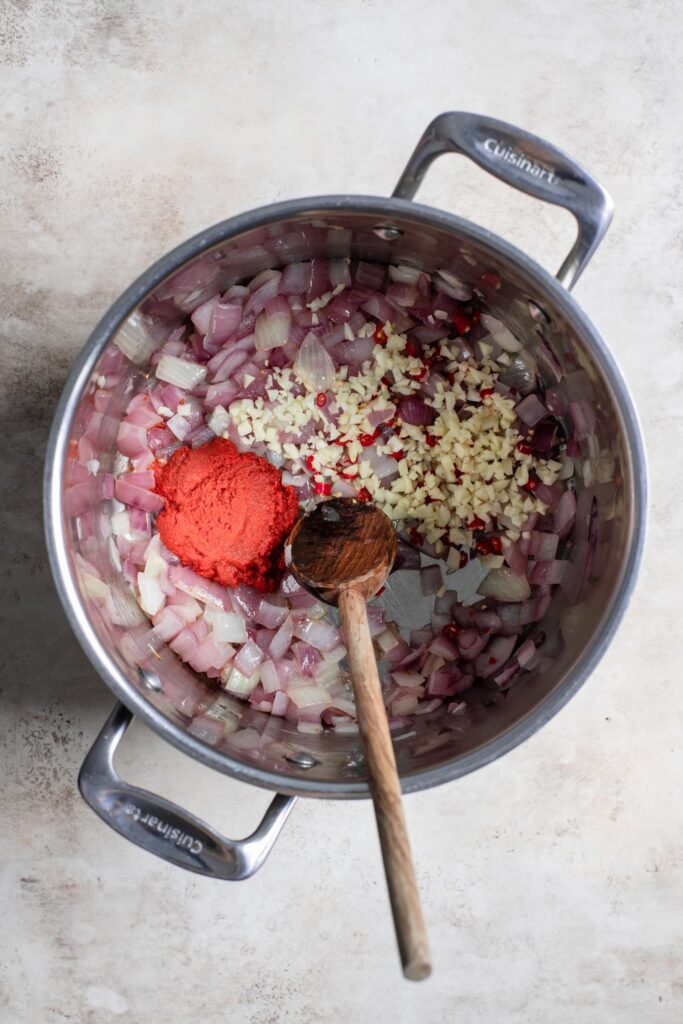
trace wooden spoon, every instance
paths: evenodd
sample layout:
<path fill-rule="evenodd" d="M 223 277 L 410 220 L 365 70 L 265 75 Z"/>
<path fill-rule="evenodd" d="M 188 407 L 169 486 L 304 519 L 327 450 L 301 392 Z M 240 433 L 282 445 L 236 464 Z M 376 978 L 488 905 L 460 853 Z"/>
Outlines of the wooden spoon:
<path fill-rule="evenodd" d="M 431 974 L 429 949 L 408 838 L 394 753 L 366 612 L 366 602 L 382 588 L 396 556 L 397 538 L 391 523 L 384 513 L 373 505 L 345 497 L 322 503 L 295 525 L 288 542 L 291 547 L 291 570 L 300 583 L 325 602 L 338 605 L 345 633 L 359 727 L 365 753 L 370 790 L 372 795 L 397 938 L 405 977 L 411 980 L 422 980 Z"/>

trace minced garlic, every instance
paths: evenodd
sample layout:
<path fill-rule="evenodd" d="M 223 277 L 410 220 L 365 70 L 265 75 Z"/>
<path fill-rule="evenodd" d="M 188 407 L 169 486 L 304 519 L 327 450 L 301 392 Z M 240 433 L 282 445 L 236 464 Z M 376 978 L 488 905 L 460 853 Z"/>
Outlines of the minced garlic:
<path fill-rule="evenodd" d="M 397 401 L 420 392 L 425 373 L 424 362 L 411 352 L 415 349 L 389 323 L 385 324 L 386 344 L 376 344 L 371 358 L 364 363 L 360 373 L 348 377 L 348 367 L 340 367 L 334 387 L 321 409 L 313 392 L 304 391 L 291 368 L 267 370 L 267 404 L 261 399 L 242 399 L 231 403 L 229 415 L 244 443 L 264 441 L 270 450 L 284 457 L 284 467 L 294 475 L 312 471 L 317 493 L 334 495 L 341 480 L 360 482 L 373 501 L 393 520 L 412 520 L 420 533 L 442 553 L 448 544 L 469 544 L 473 536 L 472 521 L 504 516 L 519 529 L 533 512 L 546 512 L 544 503 L 522 489 L 529 480 L 531 470 L 544 485 L 556 482 L 562 463 L 540 459 L 517 447 L 522 438 L 516 428 L 515 401 L 495 391 L 499 367 L 485 347 L 481 364 L 456 360 L 447 344 L 439 346 L 450 381 L 438 380 L 432 397 L 419 396 L 436 414 L 431 428 L 403 423 L 397 415 Z M 360 458 L 368 450 L 396 459 L 396 472 L 380 479 L 374 471 L 371 458 Z M 281 435 L 301 435 L 311 423 L 315 429 L 306 440 L 281 442 Z M 375 434 L 379 418 L 394 425 L 388 437 Z M 346 326 L 344 335 L 351 341 L 354 334 Z M 369 337 L 366 324 L 358 336 Z"/>

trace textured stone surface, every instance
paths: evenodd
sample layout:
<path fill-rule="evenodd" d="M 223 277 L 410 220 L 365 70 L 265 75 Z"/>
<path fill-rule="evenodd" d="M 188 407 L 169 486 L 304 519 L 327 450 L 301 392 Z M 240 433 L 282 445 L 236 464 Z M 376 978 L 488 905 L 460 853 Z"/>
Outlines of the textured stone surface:
<path fill-rule="evenodd" d="M 2 900 L 0 1018 L 3 1023 L 204 1022 L 343 1024 L 349 1021 L 485 1024 L 672 1024 L 683 1017 L 680 782 L 680 666 L 682 301 L 680 11 L 671 3 L 450 2 L 176 2 L 7 0 L 0 11 L 0 313 L 2 320 L 2 417 L 8 442 L 2 457 L 3 610 L 0 661 L 3 683 Z M 110 833 L 83 805 L 74 787 L 77 768 L 113 701 L 77 647 L 53 591 L 42 539 L 39 486 L 47 427 L 68 367 L 98 317 L 121 290 L 157 256 L 206 225 L 233 213 L 287 197 L 339 191 L 387 194 L 421 131 L 434 114 L 450 107 L 486 112 L 548 137 L 585 162 L 615 197 L 614 226 L 575 293 L 613 348 L 636 397 L 652 461 L 652 516 L 644 569 L 628 617 L 599 669 L 570 706 L 522 748 L 472 777 L 406 800 L 434 954 L 435 975 L 421 987 L 400 981 L 370 805 L 301 801 L 263 873 L 246 884 L 216 884 L 163 865 Z M 423 200 L 488 224 L 548 265 L 557 266 L 573 235 L 569 216 L 511 192 L 458 160 L 442 160 L 424 183 Z M 189 762 L 142 727 L 132 728 L 120 760 L 124 771 L 237 835 L 253 826 L 268 797 Z"/>

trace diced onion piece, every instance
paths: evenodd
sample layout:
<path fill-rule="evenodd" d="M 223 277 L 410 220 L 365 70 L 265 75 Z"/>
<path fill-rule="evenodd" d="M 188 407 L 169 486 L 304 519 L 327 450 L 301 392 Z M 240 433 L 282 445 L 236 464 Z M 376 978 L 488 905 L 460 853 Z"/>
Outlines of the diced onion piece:
<path fill-rule="evenodd" d="M 305 338 L 298 352 L 293 366 L 294 374 L 309 390 L 317 393 L 323 393 L 333 388 L 336 378 L 336 371 L 334 362 L 329 354 L 313 333 L 309 333 Z"/>
<path fill-rule="evenodd" d="M 281 689 L 282 684 L 276 666 L 272 660 L 266 659 L 261 664 L 259 670 L 261 683 L 266 693 L 273 693 Z"/>
<path fill-rule="evenodd" d="M 216 435 L 221 436 L 226 432 L 231 422 L 229 412 L 220 404 L 214 407 L 207 421 L 209 427 Z"/>
<path fill-rule="evenodd" d="M 234 643 L 243 643 L 247 638 L 246 624 L 242 616 L 234 612 L 215 612 L 212 617 L 212 631 L 213 637 L 217 642 Z"/>
<path fill-rule="evenodd" d="M 293 623 L 291 617 L 287 617 L 275 634 L 270 643 L 268 652 L 271 659 L 282 659 L 290 647 L 293 635 Z"/>
<path fill-rule="evenodd" d="M 529 572 L 529 580 L 531 584 L 548 585 L 553 585 L 558 584 L 562 581 L 567 565 L 566 561 L 559 559 L 550 559 L 545 560 L 541 559 L 534 562 Z"/>
<path fill-rule="evenodd" d="M 145 613 L 151 616 L 156 615 L 161 609 L 165 602 L 166 597 L 160 585 L 158 577 L 151 574 L 143 573 L 138 573 L 137 581 L 140 593 L 140 606 Z"/>
<path fill-rule="evenodd" d="M 234 662 L 234 667 L 246 676 L 250 676 L 264 659 L 264 653 L 258 645 L 253 640 L 247 640 L 242 646 L 236 656 Z"/>
<path fill-rule="evenodd" d="M 291 324 L 291 311 L 285 299 L 280 296 L 268 302 L 264 311 L 260 313 L 255 322 L 255 343 L 257 351 L 265 351 L 280 347 L 287 343 Z"/>
<path fill-rule="evenodd" d="M 191 390 L 205 379 L 207 372 L 206 367 L 194 362 L 187 361 L 176 356 L 163 355 L 155 370 L 157 378 L 184 389 Z"/>
<path fill-rule="evenodd" d="M 435 286 L 446 294 L 459 301 L 466 302 L 472 298 L 472 289 L 453 274 L 453 273 L 442 268 L 435 275 L 434 282 Z"/>
<path fill-rule="evenodd" d="M 184 441 L 186 437 L 192 432 L 192 426 L 187 417 L 179 414 L 176 414 L 167 421 L 167 427 L 180 441 Z"/>
<path fill-rule="evenodd" d="M 337 647 L 340 641 L 339 632 L 327 622 L 307 620 L 297 621 L 294 625 L 294 635 L 320 651 L 330 651 Z"/>
<path fill-rule="evenodd" d="M 377 637 L 376 641 L 379 647 L 383 652 L 385 654 L 394 649 L 400 643 L 400 639 L 392 630 L 387 629 Z"/>
<path fill-rule="evenodd" d="M 246 676 L 241 672 L 233 667 L 231 663 L 221 674 L 224 689 L 230 692 L 244 696 L 248 696 L 255 688 L 258 684 L 260 678 L 258 669 L 253 672 L 250 676 Z"/>
<path fill-rule="evenodd" d="M 432 425 L 436 417 L 435 411 L 425 403 L 422 399 L 414 397 L 407 397 L 402 399 L 399 403 L 397 411 L 399 417 L 408 424 L 415 425 Z"/>
<path fill-rule="evenodd" d="M 514 573 L 508 566 L 490 571 L 479 585 L 478 592 L 481 596 L 493 597 L 504 602 L 519 602 L 527 600 L 530 596 L 531 590 L 529 583 L 525 576 Z"/>
<path fill-rule="evenodd" d="M 419 672 L 407 670 L 396 670 L 390 674 L 395 683 L 401 687 L 410 688 L 423 685 L 426 679 Z"/>
<path fill-rule="evenodd" d="M 172 565 L 169 570 L 169 574 L 171 581 L 177 588 L 194 597 L 217 608 L 224 609 L 230 607 L 228 593 L 225 589 L 218 584 L 199 575 L 189 568 L 177 565 Z"/>
<path fill-rule="evenodd" d="M 442 576 L 440 566 L 434 564 L 420 568 L 420 577 L 421 587 L 423 595 L 428 596 L 435 595 L 442 585 Z"/>
<path fill-rule="evenodd" d="M 482 313 L 480 317 L 482 326 L 488 331 L 499 346 L 507 352 L 516 352 L 521 350 L 522 345 L 507 327 L 500 321 L 488 314 Z"/>
<path fill-rule="evenodd" d="M 534 394 L 530 394 L 515 406 L 515 412 L 520 419 L 529 426 L 533 426 L 546 416 L 548 415 L 547 409 Z"/>
<path fill-rule="evenodd" d="M 288 698 L 299 708 L 307 708 L 312 706 L 323 705 L 328 706 L 331 702 L 331 698 L 327 690 L 316 686 L 299 686 L 288 689 Z"/>

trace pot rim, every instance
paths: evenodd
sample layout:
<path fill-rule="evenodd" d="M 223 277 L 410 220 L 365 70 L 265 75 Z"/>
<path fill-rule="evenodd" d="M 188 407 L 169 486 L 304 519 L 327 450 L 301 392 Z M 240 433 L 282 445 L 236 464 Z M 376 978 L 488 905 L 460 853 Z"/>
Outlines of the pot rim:
<path fill-rule="evenodd" d="M 515 748 L 553 718 L 592 673 L 603 656 L 621 620 L 634 587 L 644 543 L 648 489 L 645 453 L 638 418 L 629 391 L 611 351 L 568 291 L 551 274 L 515 246 L 486 229 L 450 213 L 408 200 L 360 195 L 333 195 L 301 198 L 272 204 L 228 218 L 191 237 L 155 262 L 120 295 L 94 329 L 77 357 L 57 404 L 47 446 L 44 482 L 44 524 L 52 576 L 69 622 L 89 661 L 119 700 L 165 740 L 202 763 L 242 781 L 273 791 L 312 797 L 349 798 L 370 797 L 367 783 L 352 780 L 339 782 L 287 777 L 237 760 L 206 745 L 174 724 L 136 690 L 100 641 L 90 623 L 68 555 L 62 506 L 66 447 L 78 401 L 99 356 L 119 326 L 150 291 L 193 258 L 238 234 L 280 220 L 301 216 L 322 217 L 333 213 L 358 212 L 411 220 L 417 224 L 454 231 L 476 243 L 483 244 L 536 279 L 540 289 L 550 293 L 575 331 L 589 343 L 591 352 L 613 390 L 628 443 L 631 466 L 633 522 L 629 547 L 612 603 L 591 646 L 584 651 L 567 677 L 533 710 L 503 732 L 452 763 L 401 775 L 403 793 L 409 793 L 451 781 L 486 765 Z"/>

